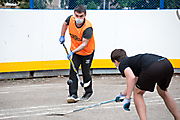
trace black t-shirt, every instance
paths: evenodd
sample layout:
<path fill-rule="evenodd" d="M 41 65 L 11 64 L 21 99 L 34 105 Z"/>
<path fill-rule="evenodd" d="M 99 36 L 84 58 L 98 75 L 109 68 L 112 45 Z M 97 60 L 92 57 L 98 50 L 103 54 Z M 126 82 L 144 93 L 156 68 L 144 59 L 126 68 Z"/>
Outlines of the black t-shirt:
<path fill-rule="evenodd" d="M 128 67 L 130 67 L 132 70 L 135 76 L 139 77 L 140 74 L 142 70 L 143 70 L 147 69 L 150 65 L 156 61 L 157 61 L 162 58 L 164 57 L 153 54 L 150 54 L 146 53 L 147 54 L 139 54 L 131 57 L 127 57 L 123 59 L 119 65 L 119 70 L 121 73 L 123 77 L 125 77 L 124 70 Z"/>
<path fill-rule="evenodd" d="M 90 39 L 92 36 L 93 31 L 92 27 L 90 27 L 86 29 L 83 33 L 83 38 Z M 68 26 L 69 24 L 69 22 L 72 15 L 70 15 L 70 17 L 69 15 L 65 21 L 67 24 Z M 80 27 L 76 26 L 78 28 L 80 28 L 84 25 L 86 18 L 83 23 Z"/>

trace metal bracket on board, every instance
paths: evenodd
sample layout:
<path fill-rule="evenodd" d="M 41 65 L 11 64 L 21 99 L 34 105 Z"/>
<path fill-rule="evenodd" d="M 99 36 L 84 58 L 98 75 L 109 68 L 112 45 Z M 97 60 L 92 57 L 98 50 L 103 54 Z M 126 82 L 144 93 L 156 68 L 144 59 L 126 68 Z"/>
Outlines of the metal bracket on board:
<path fill-rule="evenodd" d="M 179 20 L 180 20 L 180 15 L 178 10 L 176 10 L 176 14 Z"/>

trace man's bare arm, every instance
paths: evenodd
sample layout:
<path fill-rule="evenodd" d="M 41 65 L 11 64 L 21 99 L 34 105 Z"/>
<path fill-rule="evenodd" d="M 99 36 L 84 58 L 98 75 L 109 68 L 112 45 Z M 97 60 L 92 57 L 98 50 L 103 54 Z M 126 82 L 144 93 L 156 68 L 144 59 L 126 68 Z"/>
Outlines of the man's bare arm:
<path fill-rule="evenodd" d="M 89 41 L 89 39 L 83 38 L 82 43 L 81 45 L 76 48 L 76 49 L 71 52 L 75 53 L 78 52 L 84 49 L 87 45 Z"/>
<path fill-rule="evenodd" d="M 66 31 L 68 27 L 67 23 L 65 21 L 62 26 L 61 32 L 61 36 L 65 36 Z"/>

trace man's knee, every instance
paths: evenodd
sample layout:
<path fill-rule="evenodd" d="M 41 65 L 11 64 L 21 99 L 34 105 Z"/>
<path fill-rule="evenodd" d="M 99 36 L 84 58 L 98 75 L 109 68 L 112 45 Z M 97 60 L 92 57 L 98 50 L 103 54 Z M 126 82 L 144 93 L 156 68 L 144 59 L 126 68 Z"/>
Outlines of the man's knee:
<path fill-rule="evenodd" d="M 145 91 L 140 89 L 135 86 L 134 90 L 134 94 L 139 94 L 143 95 L 145 92 Z"/>
<path fill-rule="evenodd" d="M 164 96 L 166 95 L 167 89 L 167 87 L 165 91 L 163 90 L 157 85 L 156 89 L 157 89 L 158 94 L 163 97 Z"/>

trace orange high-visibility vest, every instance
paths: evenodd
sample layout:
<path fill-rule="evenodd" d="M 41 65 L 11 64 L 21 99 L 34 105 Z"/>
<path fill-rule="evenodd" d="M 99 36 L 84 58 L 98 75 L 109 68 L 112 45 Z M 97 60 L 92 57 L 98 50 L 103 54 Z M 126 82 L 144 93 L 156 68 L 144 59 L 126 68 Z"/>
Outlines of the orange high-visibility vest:
<path fill-rule="evenodd" d="M 75 17 L 73 16 L 71 16 L 69 23 L 69 32 L 71 39 L 71 48 L 70 46 L 71 51 L 75 50 L 76 48 L 82 44 L 83 34 L 83 33 L 87 28 L 92 27 L 92 25 L 86 18 L 85 21 L 84 25 L 80 28 L 77 28 L 75 24 Z M 76 53 L 76 54 L 85 56 L 88 55 L 89 55 L 94 51 L 95 47 L 95 43 L 93 34 L 92 32 L 92 37 L 90 38 L 88 43 L 86 47 L 82 50 Z"/>

